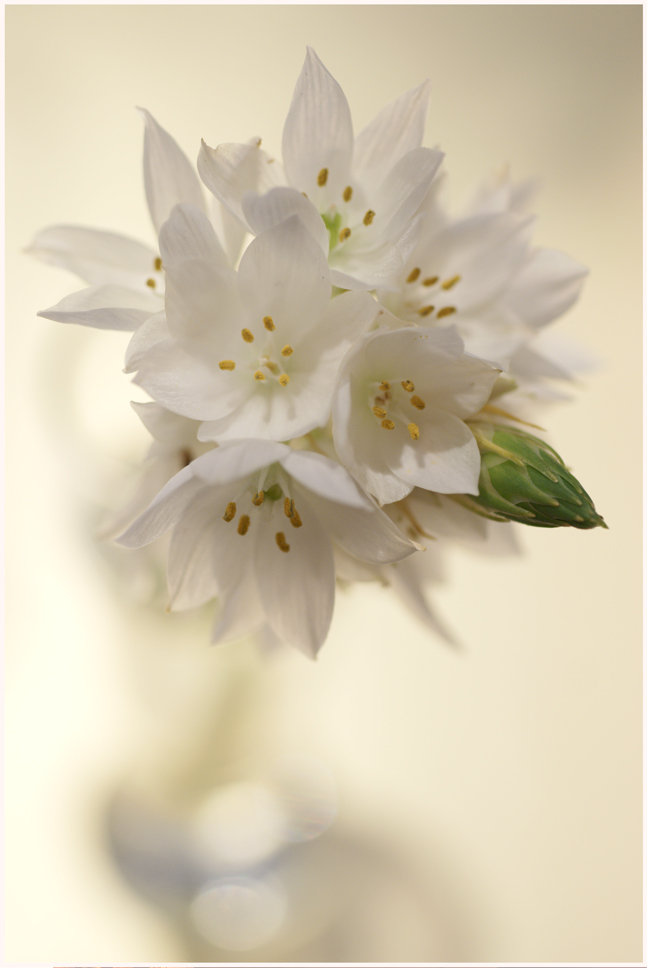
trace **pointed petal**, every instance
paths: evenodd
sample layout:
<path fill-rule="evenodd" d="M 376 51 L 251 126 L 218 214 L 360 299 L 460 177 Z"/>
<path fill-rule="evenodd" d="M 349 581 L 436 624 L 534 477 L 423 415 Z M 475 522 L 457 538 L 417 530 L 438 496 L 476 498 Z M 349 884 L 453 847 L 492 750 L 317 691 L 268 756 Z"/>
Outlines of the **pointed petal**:
<path fill-rule="evenodd" d="M 284 517 L 265 522 L 256 544 L 255 569 L 258 591 L 268 621 L 278 636 L 289 644 L 298 648 L 311 658 L 315 657 L 328 632 L 333 612 L 335 583 L 332 547 L 330 539 L 305 500 L 301 498 L 299 508 L 303 527 L 291 528 Z M 290 551 L 284 552 L 279 548 L 274 532 L 282 531 Z"/>
<path fill-rule="evenodd" d="M 378 565 L 400 560 L 416 551 L 420 546 L 407 539 L 387 515 L 373 504 L 371 510 L 361 509 L 313 496 L 311 503 L 322 524 L 343 550 L 356 558 Z M 296 501 L 297 508 L 300 502 Z"/>
<path fill-rule="evenodd" d="M 552 249 L 540 249 L 535 251 L 513 281 L 510 292 L 505 301 L 526 323 L 535 328 L 544 326 L 565 313 L 578 299 L 588 271 L 587 269 L 565 254 Z"/>
<path fill-rule="evenodd" d="M 152 316 L 140 325 L 131 339 L 126 352 L 124 372 L 128 373 L 136 371 L 139 367 L 147 351 L 154 345 L 170 338 L 170 333 L 166 319 L 166 313 L 162 311 Z"/>
<path fill-rule="evenodd" d="M 384 107 L 358 136 L 355 142 L 353 162 L 353 175 L 369 193 L 376 190 L 399 159 L 409 151 L 421 146 L 429 103 L 431 83 L 427 79 L 419 86 L 403 94 Z"/>
<path fill-rule="evenodd" d="M 146 292 L 146 279 L 155 275 L 155 265 L 156 251 L 132 239 L 113 233 L 76 226 L 56 225 L 41 231 L 34 239 L 27 251 L 42 261 L 71 271 L 92 285 L 109 284 Z"/>
<path fill-rule="evenodd" d="M 131 406 L 153 438 L 167 447 L 180 447 L 189 442 L 197 442 L 197 430 L 199 426 L 197 422 L 171 412 L 154 402 L 141 402 L 131 401 Z"/>
<path fill-rule="evenodd" d="M 312 48 L 308 47 L 303 67 L 296 85 L 284 129 L 282 146 L 285 171 L 289 183 L 309 195 L 313 200 L 323 196 L 331 199 L 340 196 L 348 182 L 353 146 L 353 132 L 350 111 L 347 100 L 340 86 L 321 62 Z M 318 186 L 318 176 L 322 169 L 327 169 L 327 181 L 323 189 Z"/>
<path fill-rule="evenodd" d="M 168 219 L 163 225 L 160 232 L 160 252 L 164 267 L 191 260 L 200 260 L 209 261 L 221 266 L 228 267 L 229 263 L 211 222 L 205 213 L 193 205 L 184 204 L 173 207 Z"/>
<path fill-rule="evenodd" d="M 279 164 L 260 148 L 261 141 L 258 137 L 247 144 L 222 144 L 215 149 L 211 148 L 203 141 L 199 155 L 197 165 L 200 176 L 208 189 L 249 231 L 242 208 L 242 199 L 246 192 L 251 191 L 263 194 L 277 185 L 284 184 L 283 173 Z"/>
<path fill-rule="evenodd" d="M 192 462 L 193 473 L 205 483 L 214 486 L 225 485 L 249 477 L 259 470 L 284 458 L 291 451 L 287 445 L 260 439 L 248 439 L 246 440 L 228 441 Z"/>
<path fill-rule="evenodd" d="M 292 216 L 281 224 L 265 232 L 252 241 L 242 257 L 238 273 L 238 288 L 252 327 L 257 319 L 259 324 L 265 316 L 271 316 L 278 334 L 287 341 L 294 342 L 300 333 L 304 333 L 320 320 L 328 304 L 331 294 L 330 276 L 325 255 L 297 216 Z"/>
<path fill-rule="evenodd" d="M 440 151 L 420 147 L 407 152 L 392 168 L 379 188 L 375 191 L 375 199 L 372 205 L 376 213 L 386 224 L 383 235 L 388 238 L 397 239 L 405 230 L 409 221 L 414 217 L 427 192 L 444 156 Z"/>
<path fill-rule="evenodd" d="M 112 285 L 92 286 L 64 297 L 57 305 L 37 313 L 38 316 L 65 323 L 74 323 L 102 329 L 133 331 L 158 311 L 161 301 L 151 294 L 137 292 Z"/>
<path fill-rule="evenodd" d="M 354 508 L 360 508 L 373 511 L 374 505 L 344 468 L 323 455 L 308 451 L 291 450 L 281 461 L 286 471 L 303 486 L 315 494 L 335 504 L 339 503 Z"/>
<path fill-rule="evenodd" d="M 237 218 L 214 196 L 210 194 L 210 218 L 218 237 L 221 241 L 229 265 L 235 268 L 241 256 L 246 232 L 245 228 Z"/>
<path fill-rule="evenodd" d="M 204 488 L 192 498 L 183 512 L 181 526 L 174 528 L 169 545 L 167 575 L 171 609 L 178 610 L 196 608 L 216 596 L 218 589 L 213 565 L 214 551 L 214 526 L 217 519 L 222 517 L 226 501 L 218 501 L 218 495 L 208 488 Z"/>
<path fill-rule="evenodd" d="M 190 203 L 204 210 L 205 205 L 200 182 L 191 163 L 172 137 L 159 125 L 146 109 L 137 108 L 145 122 L 144 155 L 144 175 L 146 196 L 153 225 L 158 233 L 176 204 L 183 203 Z"/>
<path fill-rule="evenodd" d="M 246 220 L 253 232 L 257 235 L 281 223 L 293 215 L 297 215 L 327 256 L 329 248 L 329 236 L 322 218 L 312 203 L 299 192 L 294 189 L 286 187 L 275 187 L 262 196 L 251 192 L 244 194 L 242 202 L 242 207 Z"/>
<path fill-rule="evenodd" d="M 190 465 L 178 473 L 167 483 L 147 509 L 117 540 L 118 543 L 127 547 L 139 547 L 151 543 L 176 524 L 192 498 L 204 488 L 203 482 L 195 478 Z"/>
<path fill-rule="evenodd" d="M 432 610 L 427 599 L 419 574 L 418 562 L 420 555 L 383 570 L 386 578 L 408 608 L 429 628 L 454 647 L 458 647 L 459 643 L 451 631 L 440 621 Z"/>
<path fill-rule="evenodd" d="M 250 559 L 245 570 L 239 578 L 238 584 L 229 590 L 226 596 L 222 597 L 212 632 L 211 641 L 217 644 L 224 644 L 254 633 L 260 630 L 266 622 L 265 614 L 259 596 L 253 570 L 253 564 Z"/>
<path fill-rule="evenodd" d="M 226 357 L 236 335 L 236 346 L 240 338 L 240 328 L 242 324 L 241 309 L 237 291 L 235 272 L 227 265 L 205 260 L 194 260 L 171 264 L 166 268 L 166 294 L 165 303 L 168 327 L 173 336 L 179 339 L 200 341 L 205 349 L 220 353 L 220 358 Z"/>

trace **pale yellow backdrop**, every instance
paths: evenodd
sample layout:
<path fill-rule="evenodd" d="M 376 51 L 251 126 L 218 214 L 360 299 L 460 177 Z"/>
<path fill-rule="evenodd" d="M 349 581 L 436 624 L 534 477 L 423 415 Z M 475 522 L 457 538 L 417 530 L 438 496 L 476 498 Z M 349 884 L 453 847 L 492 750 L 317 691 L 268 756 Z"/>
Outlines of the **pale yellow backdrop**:
<path fill-rule="evenodd" d="M 329 764 L 341 792 L 337 825 L 386 848 L 430 887 L 420 898 L 443 897 L 454 938 L 422 951 L 400 946 L 397 909 L 383 923 L 384 948 L 372 948 L 370 912 L 351 959 L 485 962 L 627 962 L 641 960 L 641 8 L 637 6 L 7 6 L 7 383 L 8 383 L 7 963 L 128 963 L 185 960 L 172 926 L 123 885 L 104 852 L 103 809 L 120 783 L 147 763 L 188 756 L 198 707 L 217 693 L 233 650 L 208 649 L 205 626 L 132 605 L 128 564 L 94 548 L 91 532 L 98 505 L 118 502 L 122 468 L 142 456 L 146 439 L 127 403 L 142 398 L 120 371 L 125 339 L 118 334 L 75 330 L 34 316 L 79 286 L 71 275 L 33 261 L 22 251 L 37 230 L 54 223 L 95 225 L 154 243 L 141 185 L 142 126 L 134 105 L 147 107 L 193 159 L 201 137 L 212 145 L 261 135 L 271 151 L 280 149 L 280 133 L 307 44 L 311 44 L 347 93 L 357 131 L 390 99 L 429 76 L 434 90 L 425 143 L 444 149 L 455 200 L 503 162 L 521 179 L 538 175 L 542 188 L 535 205 L 538 243 L 564 250 L 591 268 L 581 301 L 554 329 L 586 345 L 599 360 L 571 400 L 545 414 L 554 443 L 591 493 L 610 530 L 587 532 L 525 529 L 525 558 L 503 562 L 457 554 L 436 597 L 439 610 L 466 647 L 457 655 L 433 637 L 388 592 L 367 587 L 340 599 L 330 637 L 315 665 L 296 653 L 273 657 L 266 671 L 255 669 L 267 697 L 246 751 L 253 760 L 255 737 L 281 752 L 315 752 Z M 446 927 L 440 904 L 428 916 Z"/>

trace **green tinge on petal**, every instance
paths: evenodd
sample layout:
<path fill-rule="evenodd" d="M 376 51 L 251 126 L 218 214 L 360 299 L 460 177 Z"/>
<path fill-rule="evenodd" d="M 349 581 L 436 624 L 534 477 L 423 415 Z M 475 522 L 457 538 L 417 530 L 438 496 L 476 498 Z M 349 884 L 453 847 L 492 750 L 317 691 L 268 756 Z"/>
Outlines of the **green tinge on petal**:
<path fill-rule="evenodd" d="M 340 211 L 334 212 L 332 210 L 321 215 L 322 218 L 330 236 L 329 247 L 329 251 L 331 251 L 335 248 L 339 241 L 339 234 L 342 221 L 342 217 Z"/>
<path fill-rule="evenodd" d="M 497 520 L 511 520 L 537 527 L 569 526 L 582 529 L 590 529 L 598 526 L 607 527 L 603 519 L 596 511 L 592 500 L 565 466 L 559 455 L 545 442 L 519 429 L 481 423 L 472 425 L 481 453 L 481 468 L 479 480 L 479 493 L 477 497 L 460 497 L 472 510 Z"/>

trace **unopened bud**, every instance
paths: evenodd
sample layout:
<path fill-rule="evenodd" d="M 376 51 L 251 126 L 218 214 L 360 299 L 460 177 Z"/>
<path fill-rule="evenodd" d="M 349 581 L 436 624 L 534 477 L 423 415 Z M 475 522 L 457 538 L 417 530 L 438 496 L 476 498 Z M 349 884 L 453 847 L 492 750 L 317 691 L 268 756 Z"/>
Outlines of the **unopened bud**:
<path fill-rule="evenodd" d="M 495 520 L 511 520 L 538 527 L 569 526 L 582 529 L 590 529 L 598 526 L 607 527 L 603 519 L 596 511 L 592 500 L 565 466 L 559 455 L 545 442 L 517 428 L 495 424 L 473 423 L 471 427 L 481 452 L 481 467 L 478 496 L 461 498 L 465 504 Z"/>

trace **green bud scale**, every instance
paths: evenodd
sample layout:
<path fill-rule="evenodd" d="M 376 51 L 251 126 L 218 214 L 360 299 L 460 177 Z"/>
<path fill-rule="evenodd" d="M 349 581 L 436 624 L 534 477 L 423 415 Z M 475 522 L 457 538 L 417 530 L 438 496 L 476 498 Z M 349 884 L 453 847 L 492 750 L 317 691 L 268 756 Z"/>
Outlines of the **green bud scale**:
<path fill-rule="evenodd" d="M 461 502 L 476 512 L 498 521 L 515 521 L 537 527 L 551 527 L 568 526 L 584 529 L 607 527 L 603 519 L 596 511 L 592 500 L 565 466 L 559 455 L 545 442 L 515 427 L 478 422 L 470 425 L 482 454 L 478 496 L 461 496 Z"/>

